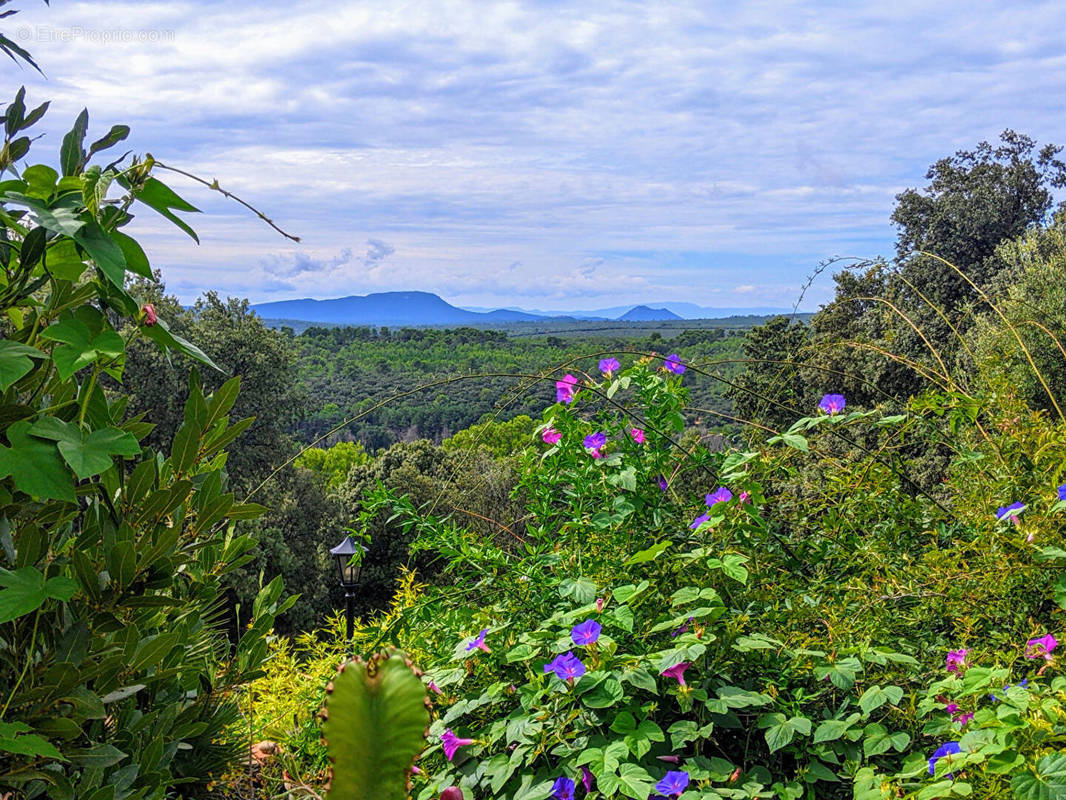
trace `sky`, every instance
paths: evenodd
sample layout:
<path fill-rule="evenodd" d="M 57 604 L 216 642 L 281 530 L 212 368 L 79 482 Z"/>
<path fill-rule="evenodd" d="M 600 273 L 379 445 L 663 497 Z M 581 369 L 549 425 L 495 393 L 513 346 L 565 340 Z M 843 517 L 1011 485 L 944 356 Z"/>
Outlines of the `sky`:
<path fill-rule="evenodd" d="M 1066 142 L 1062 109 L 1066 85 L 1066 4 L 1019 2 L 635 2 L 496 2 L 489 0 L 330 2 L 86 2 L 17 0 L 18 15 L 0 22 L 6 35 L 29 49 L 45 73 L 4 65 L 3 97 L 25 83 L 29 102 L 53 102 L 30 156 L 53 162 L 62 136 L 83 106 L 90 111 L 90 137 L 122 122 L 134 130 L 125 146 L 206 178 L 241 196 L 303 241 L 291 243 L 237 205 L 179 175 L 157 174 L 204 213 L 188 216 L 200 236 L 200 245 L 145 208 L 127 229 L 143 243 L 171 292 L 188 303 L 207 290 L 263 301 L 412 289 L 435 292 L 456 305 L 561 310 L 679 299 L 715 307 L 794 306 L 808 277 L 826 258 L 892 256 L 895 234 L 890 219 L 896 193 L 922 185 L 931 162 L 1012 128 L 1043 142 Z M 802 295 L 801 308 L 813 310 L 833 292 L 829 269 Z"/>

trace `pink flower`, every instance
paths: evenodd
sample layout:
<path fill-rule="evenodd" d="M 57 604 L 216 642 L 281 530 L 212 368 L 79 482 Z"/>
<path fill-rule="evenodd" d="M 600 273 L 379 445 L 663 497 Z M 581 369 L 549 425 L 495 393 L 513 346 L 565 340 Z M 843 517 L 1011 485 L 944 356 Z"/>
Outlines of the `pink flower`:
<path fill-rule="evenodd" d="M 158 319 L 156 311 L 152 303 L 146 303 L 142 308 L 144 315 L 144 324 L 147 326 L 154 326 L 158 321 Z"/>
<path fill-rule="evenodd" d="M 549 427 L 544 429 L 541 435 L 544 442 L 551 445 L 557 444 L 561 438 L 561 433 L 553 427 Z"/>
<path fill-rule="evenodd" d="M 966 667 L 965 660 L 968 651 L 965 648 L 949 652 L 946 657 L 946 669 L 948 672 L 955 673 Z"/>
<path fill-rule="evenodd" d="M 1031 659 L 1042 657 L 1047 661 L 1053 660 L 1050 654 L 1056 647 L 1058 643 L 1054 636 L 1049 633 L 1044 636 L 1028 640 L 1026 647 L 1025 657 Z"/>
<path fill-rule="evenodd" d="M 596 598 L 596 609 L 598 613 L 602 612 L 604 605 L 604 598 Z"/>
<path fill-rule="evenodd" d="M 682 687 L 687 685 L 684 678 L 684 673 L 691 664 L 688 662 L 681 662 L 662 671 L 661 675 L 675 678 Z"/>
<path fill-rule="evenodd" d="M 745 491 L 741 491 L 738 496 L 738 500 L 740 504 L 746 504 L 750 502 L 750 496 L 749 492 Z"/>
<path fill-rule="evenodd" d="M 643 429 L 637 428 L 633 428 L 630 433 L 634 441 L 638 444 L 645 444 L 645 433 Z"/>
<path fill-rule="evenodd" d="M 431 680 L 428 684 L 428 688 L 433 692 L 437 694 L 443 694 L 442 690 Z"/>
<path fill-rule="evenodd" d="M 959 722 L 963 727 L 971 721 L 972 721 L 975 715 L 974 712 L 968 712 L 956 715 L 955 714 L 952 718 L 954 721 Z"/>
<path fill-rule="evenodd" d="M 464 800 L 464 796 L 461 789 L 458 787 L 452 786 L 444 789 L 440 796 L 439 800 Z"/>
<path fill-rule="evenodd" d="M 572 402 L 577 390 L 576 386 L 579 381 L 573 375 L 568 373 L 560 380 L 556 382 L 557 394 L 557 402 L 568 404 Z"/>
<path fill-rule="evenodd" d="M 448 760 L 452 761 L 455 754 L 460 747 L 474 744 L 476 740 L 460 738 L 455 735 L 451 729 L 447 729 L 444 734 L 441 735 L 442 747 Z"/>

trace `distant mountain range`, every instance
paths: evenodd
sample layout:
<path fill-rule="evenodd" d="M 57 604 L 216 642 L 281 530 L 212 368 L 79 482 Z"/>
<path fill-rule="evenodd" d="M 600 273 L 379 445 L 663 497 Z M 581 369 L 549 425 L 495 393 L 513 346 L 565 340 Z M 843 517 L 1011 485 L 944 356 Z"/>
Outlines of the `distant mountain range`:
<path fill-rule="evenodd" d="M 433 293 L 416 291 L 377 293 L 323 300 L 301 299 L 254 304 L 250 307 L 263 319 L 347 325 L 389 326 L 482 325 L 496 323 L 550 321 L 611 320 L 641 322 L 666 320 L 719 318 L 737 315 L 791 313 L 788 309 L 761 308 L 727 309 L 704 308 L 690 303 L 669 303 L 618 307 L 593 311 L 557 312 L 530 311 L 514 308 L 488 309 L 455 307 Z"/>

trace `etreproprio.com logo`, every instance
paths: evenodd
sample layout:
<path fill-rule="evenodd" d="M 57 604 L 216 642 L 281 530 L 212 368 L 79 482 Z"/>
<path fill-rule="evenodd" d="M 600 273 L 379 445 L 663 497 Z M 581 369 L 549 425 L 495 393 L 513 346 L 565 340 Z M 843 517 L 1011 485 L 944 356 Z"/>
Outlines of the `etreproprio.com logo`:
<path fill-rule="evenodd" d="M 16 36 L 19 41 L 28 42 L 74 42 L 83 41 L 102 44 L 154 42 L 168 42 L 174 40 L 175 32 L 169 29 L 93 28 L 77 26 L 68 27 L 36 26 L 23 25 L 17 28 Z"/>

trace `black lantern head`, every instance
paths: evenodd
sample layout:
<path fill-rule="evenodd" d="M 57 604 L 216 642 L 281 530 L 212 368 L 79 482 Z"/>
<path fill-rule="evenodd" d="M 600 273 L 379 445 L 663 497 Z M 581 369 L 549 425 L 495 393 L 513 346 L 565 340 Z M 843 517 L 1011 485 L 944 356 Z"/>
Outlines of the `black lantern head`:
<path fill-rule="evenodd" d="M 367 548 L 357 542 L 350 534 L 338 545 L 329 551 L 334 558 L 337 565 L 340 582 L 343 588 L 350 590 L 356 586 L 358 582 L 363 558 L 367 552 Z M 352 558 L 358 553 L 356 563 L 352 564 Z"/>

